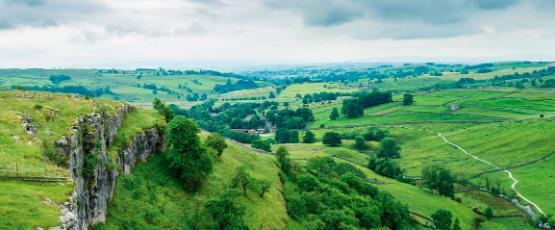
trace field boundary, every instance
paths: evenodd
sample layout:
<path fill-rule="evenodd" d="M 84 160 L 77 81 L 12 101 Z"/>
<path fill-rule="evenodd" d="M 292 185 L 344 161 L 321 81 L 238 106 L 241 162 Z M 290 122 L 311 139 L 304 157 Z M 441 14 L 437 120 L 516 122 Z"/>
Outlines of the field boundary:
<path fill-rule="evenodd" d="M 527 198 L 523 195 L 516 189 L 516 185 L 517 185 L 519 181 L 515 178 L 509 170 L 501 168 L 495 164 L 488 161 L 482 159 L 468 152 L 463 148 L 456 144 L 448 140 L 441 132 L 437 132 L 432 130 L 420 129 L 415 129 L 417 130 L 434 133 L 446 143 L 458 149 L 462 152 L 471 157 L 477 160 L 493 167 L 506 173 L 508 176 L 513 182 L 511 185 L 511 189 L 516 193 L 517 197 L 519 197 L 534 207 L 538 211 L 542 214 L 544 214 L 543 210 L 536 204 Z M 411 128 L 404 126 L 400 126 L 399 127 L 408 129 L 412 129 Z"/>

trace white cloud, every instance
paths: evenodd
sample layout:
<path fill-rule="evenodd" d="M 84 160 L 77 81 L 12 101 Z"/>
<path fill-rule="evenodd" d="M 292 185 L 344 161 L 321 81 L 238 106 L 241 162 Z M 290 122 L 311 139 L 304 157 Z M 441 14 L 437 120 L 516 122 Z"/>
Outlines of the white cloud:
<path fill-rule="evenodd" d="M 8 12 L 0 17 L 0 67 L 119 67 L 132 68 L 141 66 L 185 68 L 224 65 L 249 65 L 285 63 L 396 60 L 402 61 L 417 57 L 450 60 L 454 58 L 469 59 L 473 58 L 502 60 L 509 59 L 553 59 L 555 49 L 554 39 L 555 17 L 551 12 L 553 4 L 548 1 L 522 1 L 472 0 L 430 1 L 416 0 L 409 4 L 405 1 L 391 0 L 362 1 L 348 0 L 311 0 L 307 1 L 279 0 L 213 0 L 209 1 L 187 0 L 86 0 L 77 2 L 57 0 L 28 0 L 24 1 L 0 0 L 0 12 Z"/>

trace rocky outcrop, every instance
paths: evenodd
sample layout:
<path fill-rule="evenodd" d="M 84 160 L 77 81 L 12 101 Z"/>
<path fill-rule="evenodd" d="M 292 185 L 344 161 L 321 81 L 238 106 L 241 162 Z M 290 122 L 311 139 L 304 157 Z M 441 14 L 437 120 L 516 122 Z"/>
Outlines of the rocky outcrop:
<path fill-rule="evenodd" d="M 124 119 L 125 115 L 134 108 L 125 104 L 116 110 L 115 115 L 110 116 L 103 112 L 95 112 L 86 116 L 79 117 L 72 128 L 70 136 L 61 138 L 55 143 L 59 153 L 69 155 L 69 170 L 74 183 L 74 192 L 70 202 L 62 207 L 64 214 L 61 218 L 65 229 L 87 229 L 89 226 L 104 222 L 107 214 L 107 202 L 112 197 L 117 177 L 119 171 L 129 173 L 134 164 L 139 160 L 145 160 L 150 155 L 162 149 L 164 140 L 163 135 L 154 127 L 136 135 L 126 147 L 120 150 L 115 159 L 111 159 L 107 151 Z"/>

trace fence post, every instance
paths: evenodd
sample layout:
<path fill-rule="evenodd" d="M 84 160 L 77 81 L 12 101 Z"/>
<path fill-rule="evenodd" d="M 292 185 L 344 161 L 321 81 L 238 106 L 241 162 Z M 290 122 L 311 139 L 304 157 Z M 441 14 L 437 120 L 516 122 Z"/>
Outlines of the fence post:
<path fill-rule="evenodd" d="M 44 171 L 45 173 L 45 177 L 47 177 L 47 169 L 46 167 Z"/>
<path fill-rule="evenodd" d="M 19 176 L 19 173 L 18 164 L 16 161 L 16 176 Z"/>

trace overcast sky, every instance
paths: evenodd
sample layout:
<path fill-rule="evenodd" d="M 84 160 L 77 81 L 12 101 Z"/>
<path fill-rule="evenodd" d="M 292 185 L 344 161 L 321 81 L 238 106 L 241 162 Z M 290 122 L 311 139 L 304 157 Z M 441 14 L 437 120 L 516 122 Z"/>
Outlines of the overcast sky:
<path fill-rule="evenodd" d="M 0 68 L 15 67 L 113 67 L 120 68 L 151 67 L 184 68 L 250 66 L 269 64 L 295 64 L 341 62 L 411 61 L 415 60 L 444 61 L 555 60 L 555 1 L 551 0 L 303 0 L 13 0 L 0 0 Z"/>

